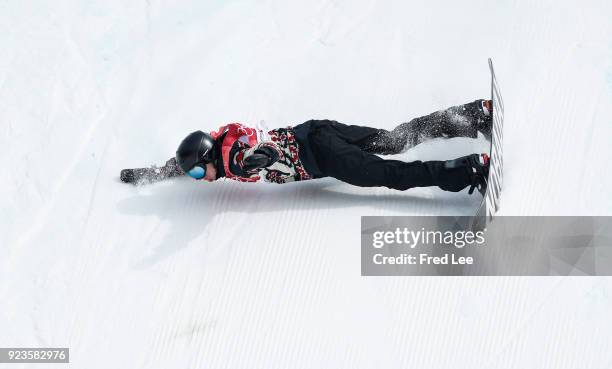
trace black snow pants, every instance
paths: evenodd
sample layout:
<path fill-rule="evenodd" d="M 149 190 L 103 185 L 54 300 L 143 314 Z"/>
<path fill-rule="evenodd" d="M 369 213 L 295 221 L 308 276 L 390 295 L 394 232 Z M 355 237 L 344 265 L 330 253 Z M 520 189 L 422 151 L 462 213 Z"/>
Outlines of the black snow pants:
<path fill-rule="evenodd" d="M 332 177 L 356 186 L 367 187 L 383 186 L 394 189 L 403 190 L 415 187 L 437 186 L 448 191 L 460 191 L 472 183 L 466 168 L 447 168 L 444 161 L 419 161 L 407 162 L 396 160 L 386 160 L 376 155 L 396 154 L 432 138 L 447 137 L 477 137 L 478 124 L 478 106 L 481 100 L 472 103 L 454 107 L 444 110 L 403 123 L 391 131 L 363 126 L 345 124 L 329 120 L 312 120 L 295 127 L 296 135 L 301 146 L 308 145 L 303 162 L 306 170 L 314 174 L 314 178 Z"/>

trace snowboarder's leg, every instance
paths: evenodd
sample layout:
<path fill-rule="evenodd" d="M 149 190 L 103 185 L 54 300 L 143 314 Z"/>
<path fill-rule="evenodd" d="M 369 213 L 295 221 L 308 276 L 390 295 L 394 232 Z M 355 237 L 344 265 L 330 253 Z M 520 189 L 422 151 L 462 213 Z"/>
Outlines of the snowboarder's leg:
<path fill-rule="evenodd" d="M 380 129 L 364 126 L 344 124 L 333 120 L 312 120 L 305 123 L 310 123 L 312 128 L 313 134 L 316 134 L 321 131 L 325 132 L 325 134 L 332 134 L 341 138 L 347 142 L 358 146 L 364 149 L 380 135 L 388 131 Z"/>
<path fill-rule="evenodd" d="M 396 154 L 431 139 L 438 138 L 468 137 L 476 138 L 478 131 L 490 136 L 492 120 L 488 100 L 477 100 L 467 104 L 456 106 L 427 115 L 401 124 L 391 131 L 381 130 L 380 134 L 372 139 L 367 145 L 374 153 L 385 154 Z"/>
<path fill-rule="evenodd" d="M 346 141 L 331 128 L 327 130 L 322 128 L 311 136 L 311 146 L 320 170 L 323 174 L 357 186 L 366 187 L 376 187 L 381 186 L 401 190 L 417 187 L 438 186 L 444 190 L 456 192 L 475 184 L 477 178 L 473 167 L 475 161 L 462 158 L 451 161 L 406 162 L 395 160 L 385 160 L 371 153 L 364 151 L 358 146 Z"/>
<path fill-rule="evenodd" d="M 373 128 L 368 126 L 350 125 L 344 124 L 336 121 L 326 120 L 314 120 L 308 122 L 313 124 L 313 132 L 323 131 L 327 134 L 333 134 L 339 137 L 347 143 L 352 144 L 369 153 L 378 154 L 391 154 L 400 152 L 405 144 L 396 140 L 391 139 L 391 132 L 384 129 Z"/>

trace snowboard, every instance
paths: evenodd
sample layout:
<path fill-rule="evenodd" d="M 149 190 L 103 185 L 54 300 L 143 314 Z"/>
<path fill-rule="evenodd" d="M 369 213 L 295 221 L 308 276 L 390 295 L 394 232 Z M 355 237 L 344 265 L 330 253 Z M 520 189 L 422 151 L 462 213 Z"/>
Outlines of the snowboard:
<path fill-rule="evenodd" d="M 500 202 L 503 179 L 503 135 L 504 113 L 504 104 L 499 85 L 495 73 L 492 60 L 489 57 L 488 61 L 491 77 L 491 98 L 493 105 L 492 128 L 490 140 L 490 147 L 489 151 L 490 163 L 486 189 L 482 200 L 478 209 L 472 225 L 472 229 L 477 230 L 483 230 L 492 221 L 495 214 L 500 207 Z"/>
<path fill-rule="evenodd" d="M 186 175 L 178 165 L 175 158 L 171 158 L 161 167 L 154 166 L 147 168 L 123 169 L 120 173 L 120 179 L 122 182 L 137 185 L 151 184 L 157 182 L 171 178 Z"/>

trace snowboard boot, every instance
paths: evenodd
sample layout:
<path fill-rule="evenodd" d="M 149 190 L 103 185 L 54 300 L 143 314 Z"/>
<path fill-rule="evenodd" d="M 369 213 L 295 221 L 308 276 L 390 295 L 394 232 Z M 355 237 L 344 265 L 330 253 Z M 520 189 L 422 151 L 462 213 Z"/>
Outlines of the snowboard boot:
<path fill-rule="evenodd" d="M 474 128 L 482 133 L 489 141 L 491 137 L 493 104 L 491 100 L 480 99 L 468 104 L 463 105 L 464 110 L 464 114 L 469 117 L 471 123 Z"/>
<path fill-rule="evenodd" d="M 474 190 L 477 189 L 484 196 L 487 186 L 487 182 L 489 171 L 490 159 L 487 154 L 473 154 L 448 161 L 441 162 L 441 169 L 434 172 L 434 181 L 437 186 L 446 191 L 458 192 L 469 186 L 469 194 L 473 194 Z"/>

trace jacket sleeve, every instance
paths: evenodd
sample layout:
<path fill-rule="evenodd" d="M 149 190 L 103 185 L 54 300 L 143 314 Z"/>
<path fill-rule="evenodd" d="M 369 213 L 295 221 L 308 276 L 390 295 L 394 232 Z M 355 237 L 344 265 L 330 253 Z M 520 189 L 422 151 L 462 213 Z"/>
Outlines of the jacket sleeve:
<path fill-rule="evenodd" d="M 259 180 L 258 176 L 245 172 L 239 162 L 239 158 L 238 154 L 246 148 L 257 145 L 257 130 L 238 123 L 231 123 L 222 127 L 216 132 L 211 132 L 211 134 L 216 140 L 219 136 L 220 151 L 219 156 L 223 164 L 224 173 L 226 178 L 240 181 L 253 182 Z"/>
<path fill-rule="evenodd" d="M 250 147 L 242 142 L 237 141 L 232 148 L 230 155 L 231 160 L 230 165 L 230 170 L 237 175 L 241 177 L 251 178 L 254 175 L 258 174 L 260 170 L 272 166 L 278 161 L 283 159 L 283 152 L 272 142 L 262 142 L 252 147 Z"/>

